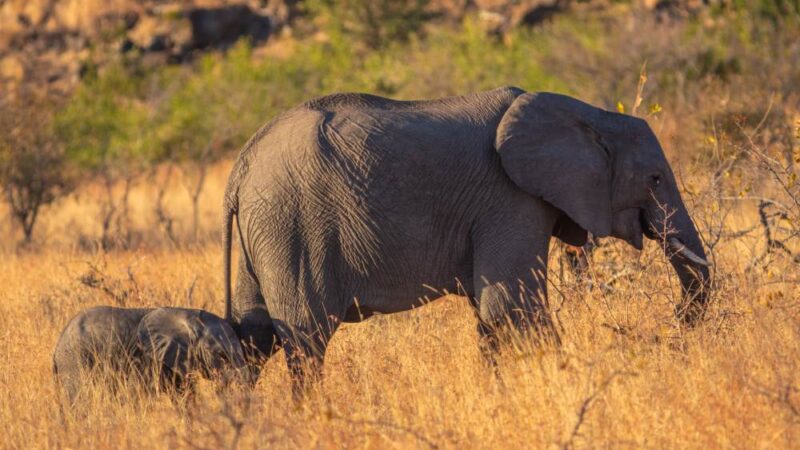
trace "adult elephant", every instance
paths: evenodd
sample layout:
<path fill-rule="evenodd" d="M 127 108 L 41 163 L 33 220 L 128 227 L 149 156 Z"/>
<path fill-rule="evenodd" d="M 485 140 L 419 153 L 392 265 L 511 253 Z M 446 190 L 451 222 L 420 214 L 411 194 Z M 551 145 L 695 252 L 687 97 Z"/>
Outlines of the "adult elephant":
<path fill-rule="evenodd" d="M 230 309 L 230 261 L 232 220 L 237 214 L 242 250 L 232 312 L 239 335 L 264 357 L 271 355 L 274 341 L 283 345 L 291 371 L 303 381 L 300 361 L 307 357 L 314 364 L 320 364 L 328 341 L 340 322 L 360 321 L 374 313 L 402 312 L 422 303 L 430 287 L 466 293 L 478 313 L 481 334 L 490 339 L 505 322 L 522 329 L 534 322 L 537 329 L 548 328 L 547 314 L 542 314 L 549 240 L 553 234 L 569 244 L 583 245 L 588 231 L 599 237 L 614 236 L 641 250 L 644 236 L 660 240 L 681 281 L 686 298 L 679 316 L 688 323 L 701 316 L 707 297 L 709 274 L 701 241 L 683 203 L 673 175 L 657 139 L 644 120 L 602 110 L 569 97 L 550 93 L 527 93 L 513 86 L 465 96 L 426 101 L 397 101 L 364 94 L 337 94 L 311 100 L 283 114 L 259 130 L 242 149 L 229 178 L 224 205 L 226 296 Z"/>

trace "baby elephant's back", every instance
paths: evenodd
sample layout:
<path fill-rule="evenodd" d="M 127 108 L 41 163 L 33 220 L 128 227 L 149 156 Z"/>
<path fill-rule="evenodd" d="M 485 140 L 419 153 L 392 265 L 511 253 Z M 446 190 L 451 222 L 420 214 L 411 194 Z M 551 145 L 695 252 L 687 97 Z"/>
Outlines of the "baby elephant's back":
<path fill-rule="evenodd" d="M 70 321 L 63 331 L 56 346 L 54 354 L 54 372 L 60 382 L 68 392 L 77 388 L 78 378 L 81 371 L 93 369 L 98 364 L 107 362 L 114 366 L 123 365 L 131 360 L 135 346 L 136 330 L 141 320 L 151 309 L 129 309 L 103 306 L 86 309 L 80 312 Z M 123 367 L 109 367 L 109 369 L 118 370 Z"/>

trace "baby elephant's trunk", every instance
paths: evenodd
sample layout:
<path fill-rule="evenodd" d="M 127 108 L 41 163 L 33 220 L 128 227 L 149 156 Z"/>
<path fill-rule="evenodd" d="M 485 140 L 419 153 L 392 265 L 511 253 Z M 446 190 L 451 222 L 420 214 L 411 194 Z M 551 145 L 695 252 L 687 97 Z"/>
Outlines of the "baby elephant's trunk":
<path fill-rule="evenodd" d="M 212 375 L 208 372 L 214 372 L 220 375 L 220 380 L 226 386 L 235 385 L 244 386 L 251 386 L 256 382 L 248 366 L 240 343 L 232 328 L 226 323 L 224 332 L 219 333 L 205 333 L 203 346 L 207 351 L 205 363 L 208 375 Z"/>

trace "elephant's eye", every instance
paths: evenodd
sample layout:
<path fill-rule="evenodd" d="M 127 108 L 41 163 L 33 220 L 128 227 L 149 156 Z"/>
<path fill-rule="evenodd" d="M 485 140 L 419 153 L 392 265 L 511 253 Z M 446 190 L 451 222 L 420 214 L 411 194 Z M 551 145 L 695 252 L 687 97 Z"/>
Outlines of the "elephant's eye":
<path fill-rule="evenodd" d="M 658 187 L 661 183 L 661 176 L 658 174 L 653 174 L 655 175 L 651 175 L 650 180 L 651 185 L 654 187 Z"/>

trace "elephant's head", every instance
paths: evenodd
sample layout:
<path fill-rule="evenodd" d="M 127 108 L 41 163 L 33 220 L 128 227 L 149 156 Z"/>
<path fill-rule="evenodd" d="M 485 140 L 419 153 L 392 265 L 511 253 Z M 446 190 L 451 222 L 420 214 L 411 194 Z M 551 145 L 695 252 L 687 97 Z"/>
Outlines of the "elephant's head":
<path fill-rule="evenodd" d="M 656 137 L 645 121 L 631 116 L 605 111 L 566 96 L 548 93 L 526 93 L 519 96 L 508 109 L 498 126 L 495 145 L 506 173 L 517 186 L 528 193 L 541 197 L 564 213 L 552 233 L 570 244 L 583 245 L 588 231 L 599 237 L 612 236 L 622 239 L 638 249 L 642 248 L 643 236 L 657 240 L 665 250 L 681 281 L 685 300 L 678 314 L 688 324 L 702 317 L 709 290 L 708 263 L 698 234 L 681 198 L 674 176 Z"/>
<path fill-rule="evenodd" d="M 223 319 L 207 312 L 172 308 L 158 308 L 144 317 L 138 329 L 138 343 L 151 367 L 160 372 L 160 377 L 169 379 L 173 382 L 182 382 L 190 372 L 196 372 L 207 378 L 219 376 L 225 384 L 233 382 L 248 384 L 252 381 L 239 340 L 231 326 Z"/>

